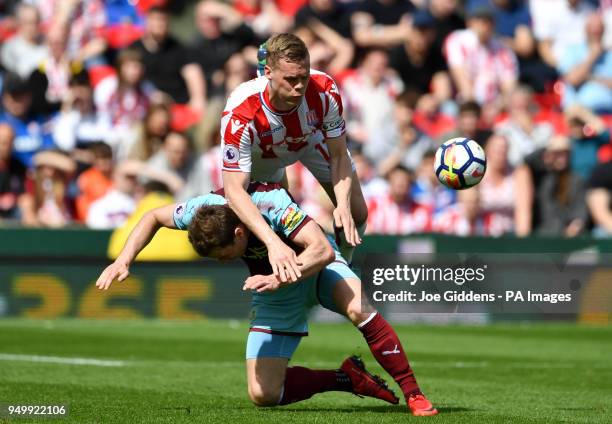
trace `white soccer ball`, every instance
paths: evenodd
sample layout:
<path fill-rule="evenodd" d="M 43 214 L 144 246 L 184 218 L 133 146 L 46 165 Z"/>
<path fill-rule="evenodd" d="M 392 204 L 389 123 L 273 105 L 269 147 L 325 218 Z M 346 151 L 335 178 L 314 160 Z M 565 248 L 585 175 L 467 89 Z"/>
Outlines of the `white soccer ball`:
<path fill-rule="evenodd" d="M 434 167 L 434 171 L 440 182 L 447 187 L 457 190 L 463 190 L 474 186 L 480 182 L 486 171 L 486 158 L 483 148 L 475 141 L 467 138 L 459 137 L 448 140 L 443 143 L 438 149 L 435 156 Z"/>

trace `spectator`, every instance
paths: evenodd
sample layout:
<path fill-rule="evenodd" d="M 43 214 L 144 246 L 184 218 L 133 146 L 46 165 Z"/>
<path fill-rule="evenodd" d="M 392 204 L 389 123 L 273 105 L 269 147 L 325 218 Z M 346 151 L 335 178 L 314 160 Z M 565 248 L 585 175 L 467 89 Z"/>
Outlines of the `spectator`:
<path fill-rule="evenodd" d="M 514 224 L 514 211 L 515 199 L 518 194 L 514 189 L 514 181 L 512 173 L 513 170 L 508 160 L 509 144 L 506 138 L 498 134 L 493 134 L 487 141 L 484 148 L 487 160 L 487 166 L 485 175 L 479 185 L 480 205 L 484 213 L 495 214 L 497 220 L 505 222 L 508 226 L 504 230 L 504 232 L 513 230 Z"/>
<path fill-rule="evenodd" d="M 589 181 L 586 201 L 594 224 L 593 235 L 597 237 L 612 237 L 612 160 L 595 167 Z"/>
<path fill-rule="evenodd" d="M 466 137 L 471 139 L 483 146 L 491 134 L 491 130 L 480 128 L 481 114 L 481 108 L 479 104 L 473 101 L 468 101 L 463 103 L 459 107 L 459 113 L 457 123 L 457 129 L 445 135 L 439 139 L 437 144 L 441 144 L 449 139 L 459 137 Z"/>
<path fill-rule="evenodd" d="M 584 185 L 578 176 L 570 170 L 570 153 L 571 145 L 569 139 L 562 135 L 557 135 L 551 139 L 546 148 L 538 150 L 525 158 L 525 163 L 517 168 L 515 172 L 515 191 L 521 195 L 516 198 L 515 217 L 517 235 L 523 236 L 533 231 L 544 234 L 562 234 L 569 237 L 577 236 L 584 228 L 586 215 Z"/>
<path fill-rule="evenodd" d="M 33 0 L 40 11 L 44 27 L 50 32 L 65 32 L 67 36 L 66 53 L 69 60 L 83 63 L 93 66 L 104 63 L 103 54 L 106 49 L 106 42 L 102 36 L 102 31 L 106 23 L 106 18 L 104 2 L 100 0 Z"/>
<path fill-rule="evenodd" d="M 40 21 L 40 17 L 36 8 L 30 5 L 24 4 L 20 4 L 16 11 L 17 34 L 11 38 L 2 46 L 1 57 L 2 64 L 6 70 L 16 73 L 22 78 L 27 79 L 31 74 L 37 68 L 47 55 L 47 48 L 43 41 L 43 36 L 39 28 Z"/>
<path fill-rule="evenodd" d="M 65 151 L 71 151 L 76 148 L 81 148 L 89 143 L 101 140 L 106 140 L 110 139 L 110 127 L 107 122 L 103 121 L 96 112 L 95 106 L 93 100 L 93 94 L 88 75 L 86 71 L 81 71 L 70 78 L 69 85 L 69 92 L 62 104 L 62 108 L 54 127 L 53 136 L 58 147 Z"/>
<path fill-rule="evenodd" d="M 433 231 L 460 236 L 487 236 L 498 237 L 512 230 L 512 223 L 504 216 L 493 213 L 483 211 L 480 205 L 480 196 L 478 187 L 474 187 L 469 189 L 458 192 L 458 202 L 437 215 L 434 219 Z"/>
<path fill-rule="evenodd" d="M 107 77 L 97 84 L 94 91 L 94 99 L 96 107 L 102 121 L 107 123 L 111 129 L 111 135 L 109 141 L 114 145 L 118 145 L 119 151 L 125 150 L 125 146 L 133 145 L 133 140 L 125 140 L 133 137 L 132 133 L 136 124 L 144 119 L 151 100 L 155 95 L 155 89 L 149 82 L 144 80 L 144 69 L 141 53 L 135 50 L 127 49 L 119 52 L 116 61 L 116 75 Z"/>
<path fill-rule="evenodd" d="M 196 5 L 195 20 L 198 33 L 190 46 L 193 52 L 195 61 L 200 65 L 206 78 L 207 93 L 209 98 L 225 95 L 223 84 L 223 67 L 232 55 L 243 52 L 247 47 L 256 45 L 256 38 L 251 28 L 244 23 L 240 14 L 228 5 L 216 0 L 202 0 Z M 256 55 L 253 47 L 252 54 Z"/>
<path fill-rule="evenodd" d="M 267 39 L 271 34 L 288 32 L 292 28 L 294 14 L 309 0 L 233 0 L 233 6 L 243 17 L 245 21 L 253 30 L 260 39 Z"/>
<path fill-rule="evenodd" d="M 321 70 L 335 76 L 341 76 L 347 69 L 353 61 L 354 53 L 354 45 L 350 40 L 344 38 L 334 30 L 316 19 L 312 18 L 307 25 L 296 28 L 294 33 L 303 40 L 307 47 L 310 55 L 311 68 Z"/>
<path fill-rule="evenodd" d="M 177 103 L 187 103 L 198 112 L 203 113 L 206 105 L 206 89 L 204 77 L 201 68 L 197 63 L 193 62 L 187 49 L 182 46 L 178 41 L 169 34 L 169 14 L 164 8 L 154 7 L 147 12 L 144 36 L 130 47 L 141 52 L 145 71 L 145 77 L 159 90 L 167 94 Z"/>
<path fill-rule="evenodd" d="M 534 27 L 534 34 L 537 41 L 537 47 L 541 57 L 551 67 L 556 69 L 562 56 L 571 46 L 584 42 L 585 38 L 584 28 L 587 16 L 593 13 L 593 8 L 587 0 L 551 0 L 545 1 L 529 0 Z"/>
<path fill-rule="evenodd" d="M 76 199 L 75 205 L 76 217 L 77 221 L 84 222 L 88 216 L 88 212 L 91 205 L 98 199 L 105 195 L 111 188 L 112 184 L 113 156 L 111 147 L 107 144 L 103 142 L 91 142 L 89 148 L 93 156 L 93 162 L 91 167 L 80 174 L 76 182 L 79 190 L 79 194 Z"/>
<path fill-rule="evenodd" d="M 73 220 L 73 207 L 68 195 L 68 184 L 76 169 L 76 164 L 71 158 L 64 154 L 56 151 L 44 151 L 36 154 L 32 160 L 35 166 L 33 187 L 30 189 L 34 199 L 35 221 L 26 224 L 30 225 L 57 228 L 67 226 Z"/>
<path fill-rule="evenodd" d="M 533 99 L 533 94 L 531 89 L 526 86 L 518 86 L 510 94 L 508 100 L 508 116 L 495 126 L 495 132 L 508 139 L 508 158 L 510 165 L 514 167 L 522 163 L 525 157 L 539 148 L 544 147 L 552 136 L 554 129 L 549 121 L 535 122 L 534 118 L 536 114 L 537 106 Z"/>
<path fill-rule="evenodd" d="M 390 69 L 388 65 L 388 57 L 386 51 L 379 49 L 374 49 L 366 53 L 360 65 L 355 73 L 346 77 L 342 85 L 343 96 L 347 118 L 347 130 L 351 141 L 365 145 L 374 142 L 381 130 L 388 126 L 388 117 L 393 114 L 394 100 L 403 89 L 403 85 L 401 81 Z"/>
<path fill-rule="evenodd" d="M 468 13 L 467 29 L 455 31 L 448 36 L 444 47 L 451 76 L 458 91 L 458 97 L 462 100 L 474 100 L 483 105 L 491 105 L 501 100 L 500 95 L 509 93 L 515 86 L 518 79 L 518 71 L 516 57 L 512 51 L 502 43 L 500 39 L 494 35 L 494 24 L 492 11 L 489 7 L 481 6 L 471 9 Z"/>
<path fill-rule="evenodd" d="M 357 10 L 351 17 L 351 22 L 353 39 L 358 46 L 363 48 L 370 47 L 378 47 L 387 48 L 401 44 L 408 35 L 410 30 L 410 23 L 411 15 L 415 8 L 410 1 L 396 0 L 365 0 L 357 5 Z"/>
<path fill-rule="evenodd" d="M 428 150 L 424 155 L 416 172 L 416 179 L 412 189 L 412 197 L 416 203 L 428 207 L 435 214 L 442 212 L 456 202 L 457 191 L 446 187 L 440 183 L 434 171 L 435 150 Z"/>
<path fill-rule="evenodd" d="M 393 48 L 390 52 L 390 64 L 398 73 L 404 83 L 405 88 L 424 93 L 432 92 L 441 101 L 449 99 L 451 95 L 451 85 L 445 61 L 439 49 L 434 49 L 436 31 L 435 20 L 427 11 L 421 11 L 414 14 L 410 36 L 405 38 L 402 45 Z"/>
<path fill-rule="evenodd" d="M 371 234 L 401 235 L 431 231 L 431 210 L 414 202 L 410 196 L 412 179 L 411 174 L 406 168 L 399 166 L 389 172 L 386 178 L 389 184 L 388 191 L 370 199 L 368 203 L 368 220 L 367 231 Z"/>
<path fill-rule="evenodd" d="M 363 149 L 365 155 L 374 163 L 379 174 L 384 175 L 396 166 L 401 165 L 412 171 L 416 171 L 425 153 L 433 147 L 432 140 L 415 127 L 413 120 L 416 97 L 413 93 L 407 92 L 397 98 L 393 113 L 393 121 L 380 129 L 375 137 Z"/>
<path fill-rule="evenodd" d="M 367 157 L 363 154 L 362 149 L 356 148 L 351 151 L 352 158 L 355 165 L 355 169 L 361 185 L 361 189 L 366 202 L 377 195 L 388 190 L 388 182 L 378 174 Z"/>
<path fill-rule="evenodd" d="M 489 2 L 493 7 L 496 32 L 504 43 L 514 51 L 519 62 L 520 76 L 520 81 L 528 85 L 538 92 L 543 92 L 547 85 L 555 81 L 557 77 L 555 69 L 544 63 L 539 56 L 534 35 L 531 29 L 532 24 L 528 4 L 523 0 L 472 0 L 468 3 L 468 7 L 474 4 Z"/>
<path fill-rule="evenodd" d="M 22 163 L 13 157 L 12 152 L 14 137 L 14 133 L 11 127 L 6 124 L 0 124 L 0 222 L 7 219 L 16 220 L 20 219 L 22 215 L 21 209 L 28 195 L 25 191 L 26 177 L 26 168 Z"/>
<path fill-rule="evenodd" d="M 426 2 L 427 10 L 435 20 L 436 35 L 434 43 L 434 49 L 437 51 L 442 51 L 444 42 L 450 33 L 465 28 L 465 21 L 459 13 L 459 4 L 458 0 L 430 0 Z"/>
<path fill-rule="evenodd" d="M 11 126 L 15 134 L 14 149 L 14 157 L 29 168 L 33 167 L 32 158 L 36 152 L 54 147 L 54 143 L 50 131 L 50 126 L 47 120 L 30 113 L 32 102 L 32 94 L 28 82 L 20 78 L 17 74 L 7 73 L 3 81 L 2 100 L 3 111 L 0 114 L 0 122 L 4 122 Z"/>
<path fill-rule="evenodd" d="M 309 0 L 297 13 L 295 19 L 295 27 L 305 26 L 309 26 L 312 20 L 318 21 L 327 27 L 338 33 L 338 35 L 346 39 L 351 39 L 351 19 L 348 4 L 335 0 Z"/>
<path fill-rule="evenodd" d="M 198 152 L 206 152 L 213 145 L 214 141 L 219 135 L 220 128 L 219 119 L 224 109 L 226 100 L 229 95 L 238 85 L 251 79 L 252 75 L 252 70 L 242 53 L 234 53 L 226 62 L 223 68 L 222 76 L 223 80 L 223 96 L 211 99 L 208 103 L 206 115 L 202 119 L 201 124 L 196 127 L 195 136 L 197 143 L 195 147 Z"/>
<path fill-rule="evenodd" d="M 175 132 L 171 132 L 166 136 L 160 150 L 147 161 L 148 166 L 158 170 L 168 171 L 174 173 L 181 178 L 183 185 L 180 191 L 174 193 L 177 201 L 184 201 L 190 198 L 210 192 L 212 189 L 212 184 L 201 166 L 197 166 L 197 161 L 192 152 L 190 141 L 185 135 Z"/>
<path fill-rule="evenodd" d="M 48 56 L 44 59 L 39 68 L 39 72 L 44 75 L 45 99 L 49 104 L 60 104 L 67 95 L 69 90 L 69 81 L 73 72 L 77 73 L 83 70 L 82 64 L 71 60 L 66 53 L 67 37 L 67 32 L 61 28 L 54 28 L 47 33 Z"/>
<path fill-rule="evenodd" d="M 568 124 L 572 144 L 571 157 L 571 166 L 572 172 L 581 177 L 584 181 L 588 181 L 592 171 L 597 163 L 597 154 L 599 149 L 610 142 L 610 132 L 605 123 L 600 117 L 583 107 L 575 105 L 566 110 L 566 117 Z"/>
<path fill-rule="evenodd" d="M 165 138 L 170 130 L 170 123 L 171 117 L 168 105 L 164 103 L 152 103 L 149 107 L 141 125 L 138 131 L 138 135 L 135 144 L 127 148 L 129 158 L 145 161 L 158 151 Z M 119 158 L 123 157 L 119 151 Z"/>
<path fill-rule="evenodd" d="M 560 57 L 558 69 L 563 76 L 565 83 L 563 102 L 564 108 L 576 103 L 595 111 L 608 113 L 612 112 L 612 50 L 605 48 L 603 44 L 604 24 L 601 15 L 595 14 L 587 18 L 585 27 L 586 41 L 568 48 Z"/>
<path fill-rule="evenodd" d="M 141 162 L 127 160 L 118 164 L 112 172 L 112 184 L 107 191 L 90 205 L 86 217 L 86 221 L 87 227 L 95 229 L 113 229 L 123 225 L 134 211 L 136 207 L 137 175 L 142 166 Z"/>

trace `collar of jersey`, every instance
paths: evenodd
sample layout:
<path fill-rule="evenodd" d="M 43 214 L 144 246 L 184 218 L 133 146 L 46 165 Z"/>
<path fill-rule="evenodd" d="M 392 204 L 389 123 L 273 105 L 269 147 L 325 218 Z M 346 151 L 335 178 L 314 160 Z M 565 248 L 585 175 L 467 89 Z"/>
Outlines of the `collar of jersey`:
<path fill-rule="evenodd" d="M 267 88 L 269 83 L 267 83 L 264 88 L 264 90 L 259 93 L 260 95 L 260 99 L 263 106 L 270 112 L 276 115 L 288 115 L 292 113 L 297 110 L 300 106 L 300 104 L 288 111 L 284 112 L 279 111 L 275 110 L 271 103 L 269 101 L 268 97 Z"/>

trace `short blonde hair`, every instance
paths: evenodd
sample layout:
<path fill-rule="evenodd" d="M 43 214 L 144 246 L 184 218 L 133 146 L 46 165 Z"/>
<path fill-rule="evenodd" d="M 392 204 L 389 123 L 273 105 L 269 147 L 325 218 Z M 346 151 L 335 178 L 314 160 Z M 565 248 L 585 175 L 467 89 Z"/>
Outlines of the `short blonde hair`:
<path fill-rule="evenodd" d="M 300 62 L 306 60 L 309 56 L 308 50 L 304 42 L 300 38 L 293 34 L 287 33 L 282 33 L 270 37 L 266 43 L 266 47 L 267 53 L 266 58 L 266 62 L 270 67 L 275 67 L 281 59 L 294 63 Z"/>

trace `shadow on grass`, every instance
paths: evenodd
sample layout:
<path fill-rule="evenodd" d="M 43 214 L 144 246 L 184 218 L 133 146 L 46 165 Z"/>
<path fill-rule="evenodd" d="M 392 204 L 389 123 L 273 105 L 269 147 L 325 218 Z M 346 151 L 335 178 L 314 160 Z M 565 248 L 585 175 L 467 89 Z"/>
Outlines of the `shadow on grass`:
<path fill-rule="evenodd" d="M 328 412 L 351 413 L 361 413 L 365 412 L 384 413 L 405 414 L 408 412 L 406 407 L 392 406 L 357 406 L 353 407 L 319 407 L 299 408 L 283 407 L 261 408 L 262 411 L 277 413 L 288 412 L 301 412 L 305 413 L 312 412 Z M 444 414 L 474 411 L 477 409 L 454 406 L 444 406 L 440 407 L 437 407 L 439 414 Z"/>

